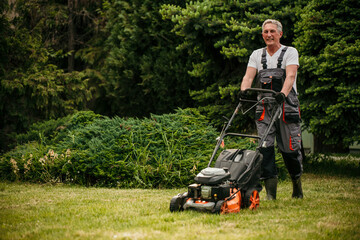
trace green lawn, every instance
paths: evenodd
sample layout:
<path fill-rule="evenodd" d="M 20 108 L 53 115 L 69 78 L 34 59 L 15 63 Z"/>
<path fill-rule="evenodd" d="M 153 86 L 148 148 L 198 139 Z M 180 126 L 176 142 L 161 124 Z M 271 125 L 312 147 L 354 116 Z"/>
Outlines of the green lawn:
<path fill-rule="evenodd" d="M 63 185 L 43 185 L 16 183 L 0 183 L 0 239 L 215 239 L 350 239 L 360 239 L 360 177 L 352 177 L 317 175 L 308 173 L 303 175 L 304 200 L 291 199 L 291 183 L 287 181 L 280 182 L 278 190 L 278 201 L 260 201 L 260 207 L 257 211 L 243 210 L 238 214 L 216 215 L 194 212 L 169 213 L 169 203 L 172 196 L 187 189 L 156 190 L 91 188 Z M 260 193 L 261 200 L 265 197 L 265 190 Z"/>

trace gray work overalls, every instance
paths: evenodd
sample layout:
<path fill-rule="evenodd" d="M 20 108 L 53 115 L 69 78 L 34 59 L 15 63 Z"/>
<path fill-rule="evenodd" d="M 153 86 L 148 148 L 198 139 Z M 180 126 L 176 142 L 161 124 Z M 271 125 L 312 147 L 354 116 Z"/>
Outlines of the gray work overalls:
<path fill-rule="evenodd" d="M 299 100 L 293 87 L 282 106 L 282 115 L 275 123 L 271 129 L 268 136 L 265 140 L 265 143 L 260 150 L 263 155 L 262 170 L 261 177 L 263 180 L 271 178 L 277 177 L 277 170 L 275 162 L 274 142 L 276 137 L 277 144 L 282 154 L 286 166 L 291 177 L 295 179 L 301 176 L 302 172 L 301 136 L 300 121 L 301 123 L 300 115 Z M 284 47 L 278 59 L 277 68 L 267 69 L 266 48 L 263 49 L 261 62 L 264 68 L 258 72 L 257 83 L 262 88 L 267 89 L 271 89 L 277 92 L 280 92 L 286 77 L 286 71 L 281 66 L 287 47 Z M 256 107 L 256 123 L 259 137 L 263 135 L 270 121 L 270 115 L 273 109 L 277 105 L 274 103 L 265 103 L 261 104 Z"/>

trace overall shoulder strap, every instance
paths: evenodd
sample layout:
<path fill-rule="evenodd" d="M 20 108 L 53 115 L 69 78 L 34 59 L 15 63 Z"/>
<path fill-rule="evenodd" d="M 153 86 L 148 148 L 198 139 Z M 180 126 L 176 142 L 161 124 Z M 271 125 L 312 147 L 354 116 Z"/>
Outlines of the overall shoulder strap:
<path fill-rule="evenodd" d="M 281 52 L 279 57 L 278 60 L 277 68 L 281 68 L 282 63 L 284 55 L 288 47 L 284 47 Z"/>
<path fill-rule="evenodd" d="M 263 65 L 263 69 L 267 69 L 267 65 L 266 54 L 266 48 L 263 48 L 263 50 L 261 60 L 261 64 Z"/>

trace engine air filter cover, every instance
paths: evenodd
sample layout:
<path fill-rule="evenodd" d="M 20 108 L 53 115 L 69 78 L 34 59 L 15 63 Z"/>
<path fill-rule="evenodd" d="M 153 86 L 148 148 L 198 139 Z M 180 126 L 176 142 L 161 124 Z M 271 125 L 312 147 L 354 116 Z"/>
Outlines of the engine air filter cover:
<path fill-rule="evenodd" d="M 229 171 L 225 169 L 221 168 L 215 168 L 210 167 L 203 169 L 194 179 L 197 183 L 213 185 L 219 184 L 229 179 L 230 179 L 231 175 Z"/>

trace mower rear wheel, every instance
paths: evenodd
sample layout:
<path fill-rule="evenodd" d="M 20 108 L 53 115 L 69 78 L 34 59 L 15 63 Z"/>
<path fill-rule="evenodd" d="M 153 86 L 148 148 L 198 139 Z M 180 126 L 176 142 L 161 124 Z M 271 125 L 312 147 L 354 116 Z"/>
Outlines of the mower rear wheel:
<path fill-rule="evenodd" d="M 252 210 L 256 210 L 254 209 L 258 208 L 260 201 L 260 199 L 258 191 L 254 189 L 249 189 L 251 190 L 247 190 L 244 195 L 244 205 L 241 207 L 246 208 L 248 208 Z"/>
<path fill-rule="evenodd" d="M 258 208 L 259 207 L 260 199 L 259 194 L 257 190 L 254 190 L 251 195 L 249 201 L 250 199 L 250 204 L 249 208 L 250 210 L 254 210 Z"/>

